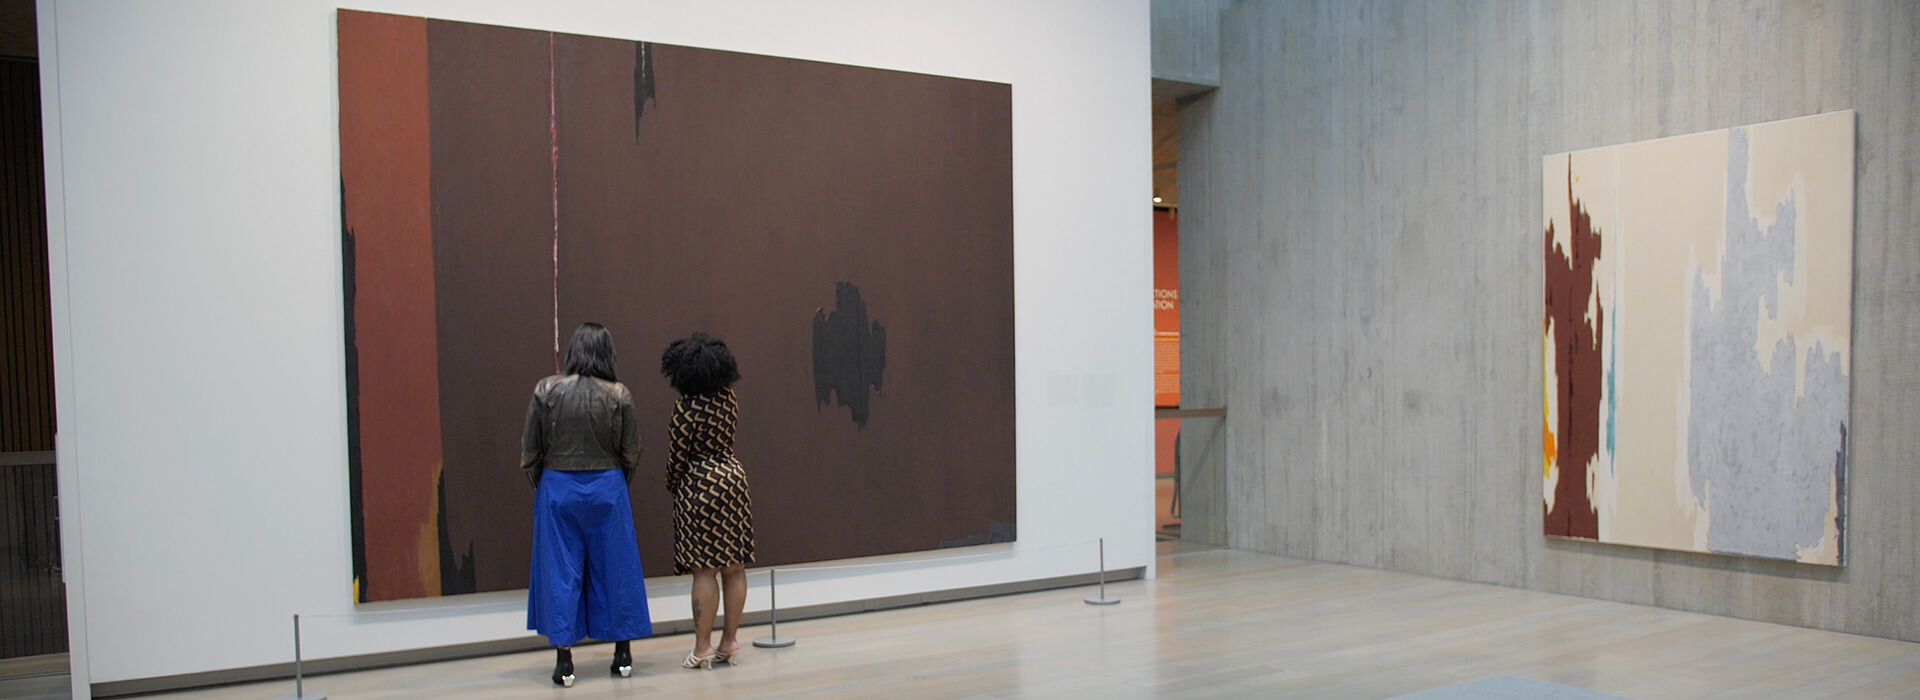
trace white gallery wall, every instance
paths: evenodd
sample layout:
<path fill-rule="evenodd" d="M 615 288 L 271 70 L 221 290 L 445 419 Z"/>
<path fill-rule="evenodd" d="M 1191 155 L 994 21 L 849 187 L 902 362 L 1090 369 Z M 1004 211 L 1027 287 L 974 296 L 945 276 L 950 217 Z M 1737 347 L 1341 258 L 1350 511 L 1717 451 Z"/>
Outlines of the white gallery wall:
<path fill-rule="evenodd" d="M 326 658 L 525 637 L 524 598 L 516 592 L 361 606 L 352 604 L 344 388 L 334 4 L 321 1 L 39 2 L 46 127 L 62 501 L 76 694 L 103 683 L 290 662 L 290 615 L 301 613 L 306 657 Z M 1148 15 L 1145 1 L 901 3 L 883 2 L 479 2 L 375 0 L 349 8 L 765 54 L 1010 83 L 1013 87 L 1019 543 L 885 558 L 882 566 L 793 576 L 781 589 L 782 606 L 819 604 L 1088 573 L 1097 566 L 1093 546 L 1067 546 L 1105 536 L 1109 568 L 1152 566 Z M 686 618 L 685 584 L 668 580 L 653 588 L 655 620 Z M 765 609 L 764 590 L 756 579 L 750 610 Z M 930 556 L 962 557 L 946 564 L 903 564 Z"/>

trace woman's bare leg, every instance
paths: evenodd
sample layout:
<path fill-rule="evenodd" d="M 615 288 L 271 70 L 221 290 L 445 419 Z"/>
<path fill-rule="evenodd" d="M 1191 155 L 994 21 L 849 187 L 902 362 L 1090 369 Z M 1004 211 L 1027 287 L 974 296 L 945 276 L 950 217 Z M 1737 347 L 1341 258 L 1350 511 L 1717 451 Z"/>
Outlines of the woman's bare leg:
<path fill-rule="evenodd" d="M 699 656 L 708 656 L 712 651 L 710 634 L 720 601 L 719 583 L 716 579 L 719 571 L 715 569 L 698 569 L 693 572 L 691 600 L 695 628 L 694 653 Z"/>
<path fill-rule="evenodd" d="M 734 564 L 720 571 L 724 588 L 725 617 L 722 637 L 717 650 L 730 654 L 738 650 L 740 646 L 736 639 L 740 621 L 743 615 L 747 586 L 744 564 Z"/>

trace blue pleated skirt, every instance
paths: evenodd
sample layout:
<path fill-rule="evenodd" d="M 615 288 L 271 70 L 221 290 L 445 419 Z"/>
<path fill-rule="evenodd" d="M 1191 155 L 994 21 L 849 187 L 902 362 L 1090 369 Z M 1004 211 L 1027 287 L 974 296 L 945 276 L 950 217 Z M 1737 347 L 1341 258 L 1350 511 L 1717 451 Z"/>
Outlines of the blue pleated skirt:
<path fill-rule="evenodd" d="M 620 469 L 580 472 L 545 470 L 536 488 L 527 627 L 547 637 L 553 646 L 572 646 L 587 636 L 604 642 L 650 637 L 652 630 L 627 485 Z"/>

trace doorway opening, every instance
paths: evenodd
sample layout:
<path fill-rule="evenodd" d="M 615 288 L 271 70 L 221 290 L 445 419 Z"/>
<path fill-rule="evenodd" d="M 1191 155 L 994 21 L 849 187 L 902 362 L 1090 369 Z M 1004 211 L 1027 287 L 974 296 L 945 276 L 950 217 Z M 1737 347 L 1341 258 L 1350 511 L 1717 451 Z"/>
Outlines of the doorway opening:
<path fill-rule="evenodd" d="M 1156 539 L 1162 541 L 1179 539 L 1181 534 L 1181 483 L 1178 457 L 1182 419 L 1174 415 L 1164 415 L 1180 409 L 1180 353 L 1177 218 L 1172 207 L 1156 206 L 1153 211 L 1154 257 L 1154 303 L 1155 441 L 1155 517 Z"/>
<path fill-rule="evenodd" d="M 1181 419 L 1166 413 L 1180 408 L 1180 378 L 1179 283 L 1177 201 L 1177 110 L 1174 100 L 1159 100 L 1153 105 L 1152 120 L 1153 143 L 1152 148 L 1153 174 L 1152 193 L 1154 360 L 1155 399 L 1155 533 L 1157 541 L 1179 540 L 1181 536 L 1181 495 L 1178 450 Z"/>
<path fill-rule="evenodd" d="M 1201 356 L 1182 351 L 1202 332 L 1214 331 L 1203 316 L 1193 317 L 1182 331 L 1181 241 L 1177 133 L 1181 110 L 1202 97 L 1191 90 L 1161 90 L 1174 84 L 1156 79 L 1152 118 L 1153 148 L 1152 208 L 1155 406 L 1155 534 L 1161 553 L 1226 545 L 1227 496 L 1225 490 L 1226 406 L 1199 381 L 1205 377 L 1197 369 L 1186 383 L 1189 391 L 1182 392 L 1182 365 L 1192 368 Z M 1188 235 L 1204 235 L 1198 227 Z"/>

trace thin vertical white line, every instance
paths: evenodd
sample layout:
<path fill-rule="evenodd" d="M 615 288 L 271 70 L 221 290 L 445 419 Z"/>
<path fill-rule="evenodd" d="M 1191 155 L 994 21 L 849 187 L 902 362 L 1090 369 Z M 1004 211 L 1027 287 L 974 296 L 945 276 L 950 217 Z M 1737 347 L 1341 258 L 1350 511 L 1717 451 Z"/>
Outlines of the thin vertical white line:
<path fill-rule="evenodd" d="M 560 370 L 560 334 L 558 322 L 558 241 L 559 237 L 557 164 L 558 160 L 556 78 L 554 35 L 549 32 L 549 117 L 553 228 L 552 257 L 553 291 L 552 304 L 553 340 L 555 371 Z"/>

